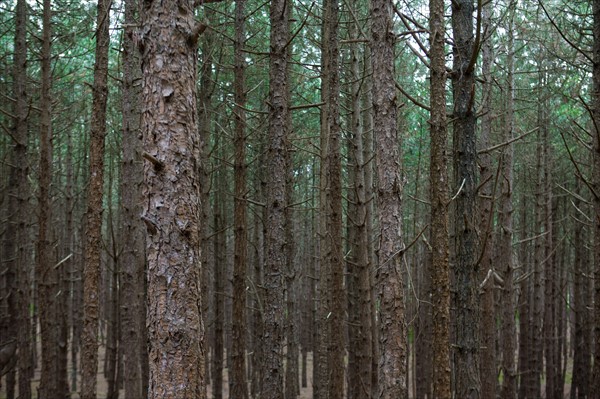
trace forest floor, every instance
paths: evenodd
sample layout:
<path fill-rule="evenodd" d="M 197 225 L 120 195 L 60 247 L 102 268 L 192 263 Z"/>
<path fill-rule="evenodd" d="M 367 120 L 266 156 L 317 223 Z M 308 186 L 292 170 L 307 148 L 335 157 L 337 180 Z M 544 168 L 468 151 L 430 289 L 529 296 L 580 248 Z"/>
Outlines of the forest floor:
<path fill-rule="evenodd" d="M 105 358 L 105 346 L 101 344 L 99 355 L 99 368 L 97 384 L 98 399 L 106 399 L 108 388 L 107 380 L 104 376 L 103 369 Z M 307 386 L 300 389 L 300 394 L 297 399 L 312 399 L 312 354 L 309 352 L 307 363 Z M 572 359 L 569 359 L 566 371 L 567 375 L 565 386 L 564 397 L 567 398 L 570 396 L 570 389 L 572 366 Z M 223 377 L 223 399 L 229 399 L 228 369 L 224 364 Z M 40 376 L 40 368 L 38 367 L 35 372 L 34 378 L 32 382 L 33 399 L 37 398 L 37 388 L 39 384 Z M 6 381 L 4 376 L 0 381 L 0 399 L 6 399 Z M 212 399 L 212 388 L 210 383 L 207 388 L 207 399 Z M 413 367 L 409 367 L 410 382 L 414 381 Z M 78 392 L 72 392 L 71 399 L 79 399 L 80 397 Z M 121 389 L 119 397 L 123 398 L 125 393 Z M 69 362 L 69 377 L 71 374 L 71 365 Z M 80 382 L 78 377 L 77 386 L 80 389 Z M 413 398 L 412 391 L 408 398 Z M 412 366 L 413 362 L 408 363 Z M 542 388 L 545 386 L 542 382 Z"/>

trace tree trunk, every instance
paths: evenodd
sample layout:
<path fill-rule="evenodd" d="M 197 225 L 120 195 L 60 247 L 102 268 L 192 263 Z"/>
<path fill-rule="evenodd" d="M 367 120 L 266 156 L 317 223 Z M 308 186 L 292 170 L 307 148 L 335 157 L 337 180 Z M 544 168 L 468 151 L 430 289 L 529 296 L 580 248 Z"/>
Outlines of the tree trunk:
<path fill-rule="evenodd" d="M 354 176 L 354 201 L 355 213 L 349 213 L 348 218 L 352 220 L 355 232 L 354 243 L 351 250 L 354 254 L 352 267 L 355 271 L 353 275 L 354 288 L 353 301 L 348 303 L 348 314 L 354 314 L 354 319 L 348 328 L 354 330 L 355 342 L 349 342 L 349 352 L 354 354 L 355 362 L 348 361 L 348 398 L 371 398 L 372 366 L 371 305 L 371 283 L 370 279 L 369 239 L 367 227 L 367 208 L 368 204 L 367 191 L 365 180 L 366 167 L 365 160 L 364 132 L 361 116 L 361 99 L 363 92 L 364 79 L 361 75 L 361 53 L 358 43 L 353 43 L 351 51 L 351 108 L 352 112 L 351 127 L 353 134 L 353 145 L 351 149 L 354 161 L 352 172 Z M 351 37 L 357 36 L 359 27 L 356 19 L 351 26 Z M 358 9 L 358 4 L 354 2 L 353 7 L 355 14 Z"/>
<path fill-rule="evenodd" d="M 63 378 L 62 370 L 66 370 L 66 364 L 61 364 L 62 359 L 59 354 L 60 336 L 59 310 L 57 305 L 60 292 L 59 272 L 53 263 L 51 230 L 50 226 L 52 222 L 52 197 L 51 193 L 52 173 L 52 121 L 51 106 L 52 102 L 51 91 L 52 80 L 51 61 L 51 5 L 49 0 L 45 0 L 43 4 L 42 63 L 42 77 L 40 129 L 39 200 L 37 262 L 36 274 L 38 281 L 39 308 L 41 331 L 42 359 L 42 367 L 39 390 L 39 398 L 56 399 L 68 397 L 68 386 L 65 373 Z"/>
<path fill-rule="evenodd" d="M 4 233 L 9 235 L 6 239 L 3 256 L 7 259 L 5 277 L 13 276 L 14 282 L 11 291 L 4 291 L 2 295 L 12 302 L 7 308 L 14 318 L 7 319 L 11 326 L 10 333 L 2 337 L 2 342 L 13 340 L 18 352 L 17 364 L 19 399 L 31 399 L 31 379 L 33 372 L 33 366 L 31 360 L 31 338 L 29 334 L 31 321 L 29 316 L 31 299 L 30 278 L 29 279 L 31 258 L 28 247 L 30 242 L 29 231 L 29 216 L 32 210 L 30 204 L 31 189 L 28 181 L 29 165 L 27 153 L 29 136 L 28 132 L 29 120 L 27 81 L 27 32 L 26 28 L 28 19 L 26 0 L 18 0 L 16 6 L 15 34 L 14 42 L 13 93 L 14 99 L 12 112 L 14 116 L 12 132 L 15 145 L 11 153 L 9 179 L 7 213 L 7 226 L 12 226 Z M 4 368 L 0 364 L 0 372 Z"/>
<path fill-rule="evenodd" d="M 430 0 L 430 52 L 431 66 L 430 89 L 431 93 L 430 105 L 431 109 L 430 124 L 431 148 L 430 170 L 431 210 L 432 283 L 433 325 L 433 396 L 442 399 L 451 397 L 449 340 L 450 318 L 449 242 L 448 223 L 448 205 L 449 201 L 448 188 L 447 144 L 448 138 L 446 116 L 446 76 L 444 43 L 445 39 L 444 0 Z"/>
<path fill-rule="evenodd" d="M 193 0 L 180 1 L 145 2 L 142 17 L 141 44 L 143 75 L 142 98 L 142 123 L 145 161 L 144 166 L 145 183 L 143 219 L 147 226 L 148 288 L 148 333 L 150 368 L 149 398 L 180 397 L 204 397 L 204 329 L 201 316 L 200 265 L 199 234 L 201 221 L 200 196 L 201 190 L 198 173 L 199 149 L 196 103 L 196 67 L 198 34 L 202 32 L 203 26 L 194 20 Z"/>
<path fill-rule="evenodd" d="M 214 298 L 214 331 L 212 381 L 212 393 L 214 399 L 221 399 L 223 396 L 223 378 L 224 344 L 225 303 L 226 257 L 226 237 L 225 206 L 224 194 L 226 181 L 223 177 L 224 164 L 222 163 L 217 166 L 218 169 L 215 174 L 215 180 L 217 184 L 215 192 L 213 213 L 215 233 L 214 242 L 214 288 L 213 292 Z M 216 144 L 219 159 L 223 159 L 223 152 L 220 146 L 220 141 L 217 137 Z"/>
<path fill-rule="evenodd" d="M 458 0 L 452 3 L 453 57 L 452 83 L 454 103 L 453 117 L 454 173 L 454 183 L 452 192 L 456 194 L 454 214 L 455 264 L 453 271 L 454 291 L 452 306 L 455 310 L 453 367 L 455 371 L 455 395 L 460 398 L 472 399 L 481 397 L 481 386 L 479 364 L 480 349 L 479 320 L 478 266 L 475 257 L 476 242 L 475 219 L 475 209 L 477 157 L 475 128 L 476 118 L 474 106 L 475 98 L 475 77 L 474 70 L 477 50 L 473 32 L 473 0 Z"/>
<path fill-rule="evenodd" d="M 327 64 L 325 68 L 327 72 L 323 77 L 327 82 L 327 133 L 328 137 L 326 198 L 327 208 L 326 213 L 327 223 L 326 249 L 327 253 L 326 260 L 330 275 L 330 283 L 327 287 L 330 307 L 326 323 L 329 324 L 330 337 L 327 347 L 329 376 L 327 388 L 327 399 L 341 399 L 344 392 L 344 351 L 345 312 L 343 284 L 344 277 L 342 217 L 341 144 L 341 131 L 339 121 L 339 59 L 338 36 L 338 5 L 337 0 L 326 0 L 325 5 L 325 21 L 327 32 L 323 39 L 324 49 L 326 53 L 324 59 Z"/>
<path fill-rule="evenodd" d="M 235 190 L 234 207 L 234 257 L 233 290 L 231 372 L 230 377 L 232 384 L 231 396 L 237 398 L 244 399 L 248 398 L 248 393 L 246 373 L 246 279 L 247 257 L 246 182 L 246 117 L 244 109 L 246 101 L 245 82 L 245 60 L 242 52 L 245 42 L 245 0 L 236 0 L 235 5 L 234 74 L 235 107 L 234 112 L 235 127 L 234 146 L 234 178 Z"/>
<path fill-rule="evenodd" d="M 375 142 L 378 179 L 378 185 L 379 257 L 379 263 L 376 274 L 377 300 L 379 304 L 379 333 L 378 398 L 387 399 L 401 399 L 407 397 L 407 383 L 406 379 L 407 361 L 407 351 L 403 285 L 401 269 L 401 252 L 403 248 L 401 229 L 402 224 L 401 213 L 402 180 L 400 174 L 399 138 L 397 128 L 397 99 L 394 78 L 394 46 L 395 40 L 392 17 L 392 2 L 388 0 L 373 0 L 371 4 L 372 25 L 371 50 L 373 74 L 374 137 Z"/>
<path fill-rule="evenodd" d="M 143 353 L 141 343 L 143 341 L 145 325 L 144 276 L 145 263 L 144 236 L 140 218 L 141 210 L 141 186 L 143 178 L 143 169 L 141 153 L 140 124 L 140 59 L 133 41 L 133 27 L 138 17 L 138 0 L 126 0 L 125 5 L 125 34 L 123 38 L 123 98 L 122 105 L 123 119 L 121 196 L 122 200 L 122 240 L 123 244 L 122 257 L 122 270 L 120 278 L 122 343 L 124 358 L 124 377 L 125 399 L 145 398 L 147 394 L 143 389 L 143 375 L 142 371 Z"/>
<path fill-rule="evenodd" d="M 269 100 L 270 108 L 269 115 L 267 168 L 266 233 L 265 278 L 264 323 L 263 342 L 264 348 L 263 395 L 265 399 L 279 399 L 283 397 L 283 366 L 282 362 L 284 333 L 284 268 L 286 263 L 285 242 L 285 186 L 287 126 L 287 115 L 289 104 L 287 81 L 287 49 L 289 33 L 289 22 L 286 8 L 290 5 L 284 0 L 272 0 L 270 10 L 270 76 Z"/>
<path fill-rule="evenodd" d="M 481 305 L 481 360 L 480 364 L 481 382 L 481 398 L 495 398 L 498 378 L 496 355 L 496 335 L 495 288 L 493 252 L 494 254 L 493 237 L 494 203 L 497 187 L 496 173 L 493 167 L 492 156 L 489 152 L 480 152 L 479 157 L 481 189 L 478 197 L 479 215 L 480 254 L 480 266 L 478 278 L 482 282 Z M 481 121 L 480 148 L 484 149 L 490 146 L 493 120 L 492 109 L 492 89 L 493 85 L 491 71 L 494 54 L 490 36 L 484 40 L 482 48 L 482 73 L 484 81 L 483 85 Z M 488 2 L 482 10 L 483 26 L 483 31 L 487 31 L 491 25 L 492 3 Z"/>
<path fill-rule="evenodd" d="M 600 396 L 600 277 L 600 168 L 600 0 L 593 0 L 593 9 L 593 80 L 592 106 L 594 127 L 592 131 L 593 141 L 593 181 L 595 192 L 593 193 L 595 218 L 594 231 L 593 259 L 595 264 L 594 275 L 594 309 L 593 338 L 595 350 L 594 352 L 593 373 L 591 383 L 592 391 L 591 396 Z"/>
<path fill-rule="evenodd" d="M 93 102 L 90 141 L 90 180 L 87 196 L 88 202 L 85 259 L 83 275 L 84 283 L 84 324 L 82 340 L 82 388 L 81 395 L 82 399 L 95 399 L 98 362 L 98 334 L 99 282 L 101 263 L 102 224 L 103 203 L 104 141 L 106 133 L 106 111 L 108 90 L 107 86 L 110 13 L 110 4 L 108 0 L 98 0 L 96 38 L 96 57 L 94 71 Z"/>
<path fill-rule="evenodd" d="M 511 399 L 516 398 L 517 390 L 517 374 L 514 361 L 516 345 L 515 311 L 514 270 L 512 245 L 513 237 L 513 206 L 512 202 L 513 188 L 513 161 L 514 149 L 513 144 L 508 144 L 504 149 L 501 159 L 500 173 L 501 186 L 498 217 L 500 230 L 498 235 L 497 254 L 497 267 L 502 276 L 504 282 L 503 293 L 500 297 L 501 320 L 502 364 L 503 380 L 501 393 L 502 399 Z M 509 25 L 507 29 L 508 35 L 506 68 L 507 68 L 506 105 L 503 143 L 513 140 L 514 132 L 514 46 L 513 27 L 514 9 L 516 2 L 510 3 Z"/>

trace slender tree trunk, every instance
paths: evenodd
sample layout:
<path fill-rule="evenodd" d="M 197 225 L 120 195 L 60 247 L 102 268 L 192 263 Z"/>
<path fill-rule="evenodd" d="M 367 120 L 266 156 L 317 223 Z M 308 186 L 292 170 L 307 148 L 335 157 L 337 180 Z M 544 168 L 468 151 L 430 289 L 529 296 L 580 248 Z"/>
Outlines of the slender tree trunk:
<path fill-rule="evenodd" d="M 98 361 L 99 282 L 101 263 L 102 222 L 103 205 L 104 143 L 106 132 L 106 124 L 108 57 L 110 14 L 110 0 L 98 0 L 96 38 L 96 58 L 94 70 L 93 102 L 90 141 L 90 180 L 87 196 L 88 205 L 86 217 L 87 221 L 85 259 L 83 276 L 84 282 L 84 324 L 82 340 L 82 388 L 81 395 L 82 399 L 95 399 Z"/>
<path fill-rule="evenodd" d="M 494 263 L 493 259 L 494 247 L 492 242 L 493 236 L 494 204 L 497 183 L 493 167 L 492 156 L 489 152 L 481 152 L 479 157 L 481 188 L 478 198 L 479 213 L 480 257 L 479 281 L 482 281 L 481 308 L 481 360 L 480 364 L 481 382 L 481 398 L 494 398 L 496 394 L 496 386 L 498 382 L 498 377 L 496 355 L 496 325 Z M 490 146 L 493 119 L 492 110 L 492 89 L 493 85 L 491 71 L 493 60 L 491 37 L 487 37 L 484 42 L 482 48 L 482 70 L 483 78 L 480 147 L 484 149 Z M 483 25 L 483 31 L 487 31 L 491 25 L 492 11 L 492 2 L 487 2 L 482 11 Z"/>
<path fill-rule="evenodd" d="M 123 225 L 122 230 L 123 251 L 122 255 L 122 270 L 120 278 L 122 342 L 124 358 L 124 377 L 125 399 L 146 398 L 147 392 L 143 390 L 143 375 L 142 371 L 143 353 L 141 343 L 144 337 L 145 321 L 144 285 L 143 281 L 145 265 L 144 236 L 140 219 L 141 209 L 141 186 L 143 178 L 143 170 L 141 154 L 140 125 L 140 60 L 133 41 L 133 29 L 138 17 L 138 2 L 134 0 L 126 0 L 125 5 L 125 33 L 123 39 L 123 100 L 122 177 L 121 188 Z"/>
<path fill-rule="evenodd" d="M 226 254 L 226 226 L 224 210 L 225 206 L 224 194 L 226 181 L 223 177 L 223 169 L 224 165 L 221 162 L 215 174 L 215 181 L 218 182 L 215 192 L 213 212 L 215 233 L 214 242 L 214 254 L 215 258 L 214 267 L 214 340 L 213 344 L 212 393 L 214 399 L 221 399 L 223 396 L 223 378 L 224 344 L 225 304 Z M 219 158 L 223 160 L 223 152 L 220 146 L 220 141 L 218 138 L 216 142 Z"/>
<path fill-rule="evenodd" d="M 433 396 L 442 399 L 451 397 L 449 340 L 450 320 L 449 242 L 448 223 L 448 206 L 449 200 L 448 189 L 447 144 L 448 138 L 446 116 L 446 76 L 444 43 L 445 39 L 444 0 L 430 0 L 430 45 L 431 73 L 430 82 L 431 98 L 430 102 L 431 110 L 430 125 L 431 147 L 430 174 L 432 268 L 433 336 Z"/>
<path fill-rule="evenodd" d="M 285 186 L 287 126 L 287 115 L 289 104 L 287 81 L 287 49 L 289 33 L 289 21 L 286 9 L 289 5 L 286 0 L 272 0 L 270 10 L 270 76 L 269 100 L 270 104 L 268 138 L 266 218 L 266 252 L 264 280 L 265 294 L 263 343 L 264 349 L 263 396 L 267 399 L 279 399 L 283 397 L 283 362 L 284 318 L 284 268 L 286 263 L 285 242 Z"/>
<path fill-rule="evenodd" d="M 600 277 L 600 169 L 600 0 L 593 0 L 593 36 L 594 40 L 593 45 L 593 82 L 592 105 L 594 127 L 592 131 L 593 141 L 593 166 L 594 186 L 595 192 L 593 193 L 594 203 L 594 214 L 595 212 L 593 257 L 595 265 L 594 274 L 594 317 L 593 338 L 595 350 L 594 353 L 593 372 L 591 384 L 592 390 L 591 395 L 596 396 L 600 395 Z"/>
<path fill-rule="evenodd" d="M 11 153 L 8 194 L 7 217 L 8 235 L 4 255 L 9 261 L 6 265 L 6 276 L 15 275 L 15 284 L 13 293 L 5 291 L 2 295 L 14 302 L 13 314 L 16 320 L 8 320 L 14 328 L 9 336 L 2 339 L 13 339 L 18 349 L 17 363 L 19 399 L 31 399 L 31 378 L 33 371 L 31 359 L 30 315 L 31 292 L 29 275 L 31 259 L 28 247 L 30 242 L 28 227 L 29 215 L 32 210 L 29 203 L 31 194 L 31 189 L 28 181 L 29 167 L 27 152 L 28 142 L 29 113 L 27 83 L 27 25 L 28 17 L 26 0 L 18 0 L 16 6 L 16 17 L 14 45 L 13 92 L 14 99 L 13 108 L 13 131 L 14 147 Z"/>
<path fill-rule="evenodd" d="M 319 177 L 319 252 L 318 256 L 319 262 L 319 268 L 317 290 L 315 337 L 315 349 L 313 365 L 313 399 L 327 399 L 330 374 L 328 358 L 328 346 L 331 339 L 331 325 L 327 317 L 330 311 L 330 286 L 331 272 L 328 260 L 328 239 L 327 192 L 328 176 L 329 128 L 328 121 L 329 105 L 323 105 L 320 110 L 320 142 Z M 326 103 L 329 99 L 329 69 L 331 65 L 326 58 L 331 54 L 326 49 L 330 27 L 327 21 L 328 9 L 324 1 L 323 8 L 323 15 L 321 27 L 321 88 L 320 93 L 322 102 Z"/>
<path fill-rule="evenodd" d="M 142 15 L 141 45 L 143 72 L 142 101 L 142 123 L 145 161 L 144 166 L 145 187 L 143 219 L 147 226 L 148 288 L 148 333 L 150 368 L 149 398 L 182 397 L 204 398 L 204 330 L 201 314 L 200 226 L 207 221 L 201 219 L 200 197 L 201 189 L 198 173 L 199 153 L 196 101 L 196 80 L 197 38 L 205 27 L 194 20 L 193 0 L 180 1 L 167 0 L 160 2 L 145 3 Z"/>
<path fill-rule="evenodd" d="M 45 0 L 43 4 L 42 63 L 42 77 L 40 129 L 39 199 L 37 263 L 36 275 L 38 279 L 38 287 L 42 353 L 42 369 L 38 394 L 40 398 L 54 399 L 65 398 L 68 394 L 68 383 L 62 377 L 61 369 L 66 368 L 66 364 L 60 364 L 59 348 L 60 330 L 59 317 L 57 304 L 60 293 L 59 273 L 52 261 L 52 240 L 51 235 L 52 209 L 51 187 L 52 179 L 52 141 L 51 86 L 52 82 L 51 61 L 51 5 L 49 0 Z"/>
<path fill-rule="evenodd" d="M 476 118 L 474 105 L 475 99 L 475 76 L 474 72 L 477 50 L 473 30 L 473 0 L 458 0 L 452 3 L 453 59 L 452 85 L 454 101 L 453 125 L 454 165 L 454 182 L 452 192 L 456 194 L 454 216 L 455 259 L 453 272 L 454 292 L 452 306 L 455 310 L 453 366 L 455 371 L 455 395 L 460 398 L 472 399 L 481 397 L 480 368 L 479 364 L 480 350 L 479 324 L 480 318 L 477 264 L 475 257 L 476 242 L 475 219 L 476 174 L 477 166 L 476 137 L 475 130 Z"/>
<path fill-rule="evenodd" d="M 406 379 L 407 361 L 407 351 L 404 300 L 401 266 L 401 252 L 403 248 L 401 229 L 402 223 L 401 200 L 403 183 L 400 174 L 399 138 L 397 128 L 397 99 L 394 78 L 394 46 L 395 40 L 392 17 L 392 2 L 388 0 L 373 0 L 371 4 L 372 25 L 371 49 L 373 76 L 374 131 L 378 178 L 378 196 L 379 244 L 379 263 L 376 274 L 377 300 L 379 304 L 379 349 L 378 398 L 387 399 L 399 399 L 407 397 L 407 383 Z"/>
<path fill-rule="evenodd" d="M 344 275 L 342 228 L 342 193 L 341 170 L 341 131 L 339 121 L 339 94 L 340 90 L 339 77 L 338 18 L 338 5 L 337 0 L 326 0 L 325 5 L 325 21 L 327 32 L 323 40 L 327 74 L 322 78 L 327 80 L 327 130 L 328 138 L 326 200 L 327 212 L 326 261 L 330 274 L 331 281 L 328 285 L 329 304 L 330 304 L 328 321 L 330 333 L 327 352 L 328 352 L 329 376 L 327 388 L 327 398 L 332 399 L 341 399 L 344 392 L 344 348 L 345 314 L 343 285 Z"/>
<path fill-rule="evenodd" d="M 368 202 L 365 178 L 366 169 L 365 160 L 364 132 L 361 116 L 361 101 L 364 79 L 361 75 L 361 54 L 358 43 L 353 43 L 351 53 L 351 108 L 352 112 L 351 125 L 353 132 L 353 144 L 352 148 L 354 163 L 352 172 L 354 176 L 354 192 L 355 212 L 348 215 L 355 227 L 355 242 L 352 248 L 355 253 L 354 260 L 356 264 L 351 266 L 355 270 L 353 303 L 348 302 L 348 313 L 354 312 L 354 325 L 349 325 L 355 332 L 355 342 L 349 342 L 349 351 L 354 354 L 356 361 L 348 363 L 348 398 L 371 398 L 372 368 L 371 301 L 370 263 L 368 246 L 369 239 L 367 227 L 367 207 Z M 352 36 L 358 34 L 358 21 L 354 21 L 351 27 Z M 354 14 L 358 11 L 357 4 L 353 4 Z"/>
<path fill-rule="evenodd" d="M 234 189 L 235 193 L 234 204 L 234 256 L 232 330 L 232 348 L 231 359 L 232 367 L 230 377 L 232 384 L 231 396 L 236 398 L 247 399 L 248 395 L 246 372 L 246 280 L 247 258 L 246 181 L 246 117 L 244 109 L 246 101 L 245 82 L 245 63 L 243 49 L 245 42 L 245 0 L 237 0 L 235 4 L 234 76 L 235 105 L 234 116 L 235 123 L 234 150 Z"/>
<path fill-rule="evenodd" d="M 201 42 L 201 56 L 198 101 L 198 124 L 200 144 L 200 158 L 199 169 L 201 193 L 201 220 L 210 220 L 211 207 L 210 200 L 210 172 L 211 166 L 209 160 L 211 132 L 212 97 L 215 85 L 213 78 L 213 54 L 215 50 L 214 41 L 214 32 L 210 30 L 202 35 Z M 204 325 L 208 325 L 210 296 L 210 270 L 215 270 L 212 263 L 214 259 L 209 250 L 211 240 L 210 223 L 204 223 L 200 226 L 201 248 L 201 255 L 202 273 L 201 277 L 202 301 L 202 312 Z M 205 363 L 204 367 L 206 381 L 211 381 L 210 368 L 210 357 L 205 355 Z M 204 15 L 209 24 L 214 18 L 214 11 L 206 7 Z M 211 337 L 207 334 L 206 341 L 211 343 Z"/>
<path fill-rule="evenodd" d="M 514 151 L 513 144 L 508 144 L 504 149 L 501 160 L 501 187 L 498 220 L 500 229 L 498 237 L 497 252 L 497 264 L 504 282 L 503 293 L 500 297 L 501 320 L 502 364 L 503 380 L 501 393 L 502 399 L 511 399 L 516 398 L 517 390 L 517 375 L 514 358 L 516 346 L 515 309 L 514 270 L 512 244 L 513 238 L 513 206 L 512 202 L 513 188 L 513 165 Z M 513 1 L 510 5 L 509 19 L 506 69 L 507 67 L 506 104 L 505 119 L 503 141 L 508 142 L 512 140 L 514 135 L 514 45 L 513 28 L 514 8 L 517 3 Z"/>

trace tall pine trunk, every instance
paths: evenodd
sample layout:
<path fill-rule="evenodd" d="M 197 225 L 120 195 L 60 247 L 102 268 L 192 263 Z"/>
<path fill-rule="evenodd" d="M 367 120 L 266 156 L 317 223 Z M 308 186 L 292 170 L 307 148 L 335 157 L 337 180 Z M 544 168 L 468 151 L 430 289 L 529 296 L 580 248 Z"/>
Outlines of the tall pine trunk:
<path fill-rule="evenodd" d="M 234 117 L 235 125 L 234 148 L 234 193 L 234 261 L 233 284 L 232 337 L 231 369 L 232 397 L 243 399 L 248 398 L 248 391 L 246 379 L 246 286 L 247 252 L 246 183 L 246 117 L 244 109 L 246 101 L 245 76 L 245 62 L 243 52 L 243 47 L 245 43 L 245 0 L 237 0 L 235 4 L 234 74 L 234 90 L 235 102 Z"/>
<path fill-rule="evenodd" d="M 449 268 L 448 191 L 448 163 L 447 154 L 448 140 L 446 116 L 446 77 L 444 44 L 445 36 L 444 5 L 443 0 L 430 0 L 430 48 L 431 70 L 430 86 L 431 96 L 430 137 L 431 143 L 430 176 L 432 271 L 431 295 L 433 306 L 433 396 L 442 399 L 451 397 L 449 340 L 450 336 L 450 291 Z"/>
<path fill-rule="evenodd" d="M 474 399 L 481 397 L 481 388 L 479 359 L 480 355 L 479 318 L 478 268 L 475 253 L 477 246 L 475 214 L 475 200 L 477 184 L 477 158 L 475 126 L 476 122 L 475 107 L 475 70 L 477 45 L 473 34 L 473 0 L 458 0 L 452 3 L 453 57 L 452 85 L 454 102 L 453 121 L 454 178 L 451 192 L 455 193 L 454 204 L 454 267 L 452 271 L 454 284 L 452 304 L 454 315 L 453 367 L 455 371 L 455 395 L 460 398 Z"/>
<path fill-rule="evenodd" d="M 144 200 L 143 219 L 147 228 L 148 290 L 148 306 L 147 317 L 150 367 L 149 372 L 149 399 L 169 397 L 204 397 L 204 329 L 201 316 L 201 302 L 200 225 L 207 222 L 201 219 L 200 197 L 201 191 L 198 171 L 200 146 L 197 127 L 196 79 L 197 39 L 205 27 L 194 20 L 193 1 L 164 0 L 144 3 L 142 15 L 141 44 L 143 80 L 142 91 L 142 123 L 144 150 Z"/>
<path fill-rule="evenodd" d="M 104 164 L 104 152 L 106 128 L 108 57 L 110 14 L 110 2 L 106 0 L 98 0 L 97 12 L 96 41 L 96 57 L 94 69 L 93 101 L 90 140 L 90 179 L 87 195 L 87 222 L 84 271 L 83 276 L 84 325 L 82 333 L 82 389 L 81 393 L 82 399 L 96 399 L 96 394 L 98 359 L 99 280 L 101 266 Z"/>
<path fill-rule="evenodd" d="M 392 16 L 392 2 L 388 0 L 372 0 L 371 5 L 372 25 L 371 50 L 373 74 L 373 108 L 374 113 L 373 126 L 377 168 L 377 197 L 379 229 L 378 267 L 376 273 L 376 289 L 379 306 L 379 323 L 378 392 L 377 397 L 384 399 L 401 399 L 407 397 L 407 350 L 404 299 L 401 263 L 403 245 L 401 232 L 402 220 L 402 208 L 401 204 L 403 184 L 400 174 L 400 145 L 397 126 L 397 98 L 394 77 L 394 47 L 395 39 Z"/>
<path fill-rule="evenodd" d="M 263 382 L 263 396 L 267 399 L 279 399 L 283 397 L 283 371 L 284 309 L 284 275 L 286 262 L 285 243 L 285 187 L 287 124 L 287 115 L 289 104 L 287 77 L 289 22 L 286 9 L 289 5 L 286 0 L 272 0 L 270 10 L 270 46 L 269 75 L 270 79 L 269 98 L 270 109 L 269 114 L 267 169 L 266 218 L 266 247 L 264 281 L 265 294 L 264 303 L 264 322 L 263 343 L 264 347 Z"/>

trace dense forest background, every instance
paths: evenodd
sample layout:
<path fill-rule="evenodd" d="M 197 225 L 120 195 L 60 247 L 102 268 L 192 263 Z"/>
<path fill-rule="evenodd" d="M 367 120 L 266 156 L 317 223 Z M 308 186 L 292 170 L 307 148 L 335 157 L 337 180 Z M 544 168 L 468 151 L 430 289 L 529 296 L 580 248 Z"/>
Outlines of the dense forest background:
<path fill-rule="evenodd" d="M 152 0 L 44 1 L 6 0 L 0 3 L 0 398 L 316 398 L 600 398 L 600 263 L 600 1 L 434 0 L 271 0 Z"/>

